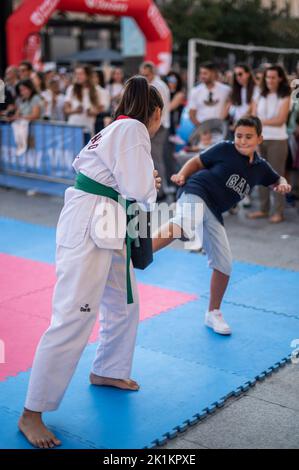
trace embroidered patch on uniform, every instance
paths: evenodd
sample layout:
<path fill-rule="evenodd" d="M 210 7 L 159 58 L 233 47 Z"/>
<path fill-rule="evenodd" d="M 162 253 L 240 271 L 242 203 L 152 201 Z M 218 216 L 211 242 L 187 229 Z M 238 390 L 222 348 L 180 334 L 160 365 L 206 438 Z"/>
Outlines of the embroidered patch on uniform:
<path fill-rule="evenodd" d="M 90 312 L 91 310 L 89 306 L 89 304 L 86 304 L 80 308 L 80 312 Z"/>

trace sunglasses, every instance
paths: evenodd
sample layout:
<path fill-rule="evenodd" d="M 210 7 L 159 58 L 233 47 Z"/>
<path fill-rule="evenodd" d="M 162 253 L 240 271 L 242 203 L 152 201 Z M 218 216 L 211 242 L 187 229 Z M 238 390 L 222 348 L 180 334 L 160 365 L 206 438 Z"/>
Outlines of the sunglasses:
<path fill-rule="evenodd" d="M 177 79 L 175 77 L 171 76 L 169 77 L 167 77 L 167 82 L 172 83 L 177 83 Z"/>

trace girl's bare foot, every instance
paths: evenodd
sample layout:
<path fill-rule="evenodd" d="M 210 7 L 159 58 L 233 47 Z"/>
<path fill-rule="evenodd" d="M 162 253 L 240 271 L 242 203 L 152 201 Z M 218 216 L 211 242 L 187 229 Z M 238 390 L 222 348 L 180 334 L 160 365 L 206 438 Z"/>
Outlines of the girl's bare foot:
<path fill-rule="evenodd" d="M 105 386 L 109 386 L 118 388 L 126 390 L 138 391 L 140 387 L 139 386 L 137 382 L 131 379 L 120 379 L 104 377 L 98 376 L 92 373 L 90 375 L 90 382 L 92 385 Z"/>
<path fill-rule="evenodd" d="M 25 436 L 30 443 L 35 447 L 48 449 L 57 446 L 61 445 L 61 441 L 57 439 L 53 433 L 47 429 L 42 420 L 41 413 L 30 411 L 25 409 L 20 419 L 18 425 L 19 429 Z"/>

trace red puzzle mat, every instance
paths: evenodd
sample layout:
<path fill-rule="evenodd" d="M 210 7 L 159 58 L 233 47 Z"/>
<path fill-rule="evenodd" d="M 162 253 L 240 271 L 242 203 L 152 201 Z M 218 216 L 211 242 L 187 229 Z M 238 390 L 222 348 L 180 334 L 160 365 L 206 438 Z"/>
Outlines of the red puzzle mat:
<path fill-rule="evenodd" d="M 0 365 L 0 380 L 4 380 L 8 377 L 15 375 L 30 368 L 39 339 L 50 323 L 52 294 L 55 282 L 55 265 L 30 260 L 0 253 L 0 338 L 3 342 L 5 350 L 5 363 Z M 141 304 L 140 317 L 141 321 L 186 303 L 196 298 L 196 296 L 176 291 L 138 283 Z M 97 341 L 99 324 L 97 320 L 89 342 Z"/>

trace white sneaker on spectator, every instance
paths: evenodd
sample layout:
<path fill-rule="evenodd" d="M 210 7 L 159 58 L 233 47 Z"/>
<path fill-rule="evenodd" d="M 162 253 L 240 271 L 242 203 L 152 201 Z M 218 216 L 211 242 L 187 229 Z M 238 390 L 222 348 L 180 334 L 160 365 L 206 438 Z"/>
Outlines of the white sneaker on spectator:
<path fill-rule="evenodd" d="M 212 328 L 214 332 L 223 335 L 230 335 L 231 333 L 231 329 L 227 323 L 226 323 L 220 310 L 215 310 L 207 312 L 206 311 L 205 318 L 205 325 L 210 328 Z"/>

